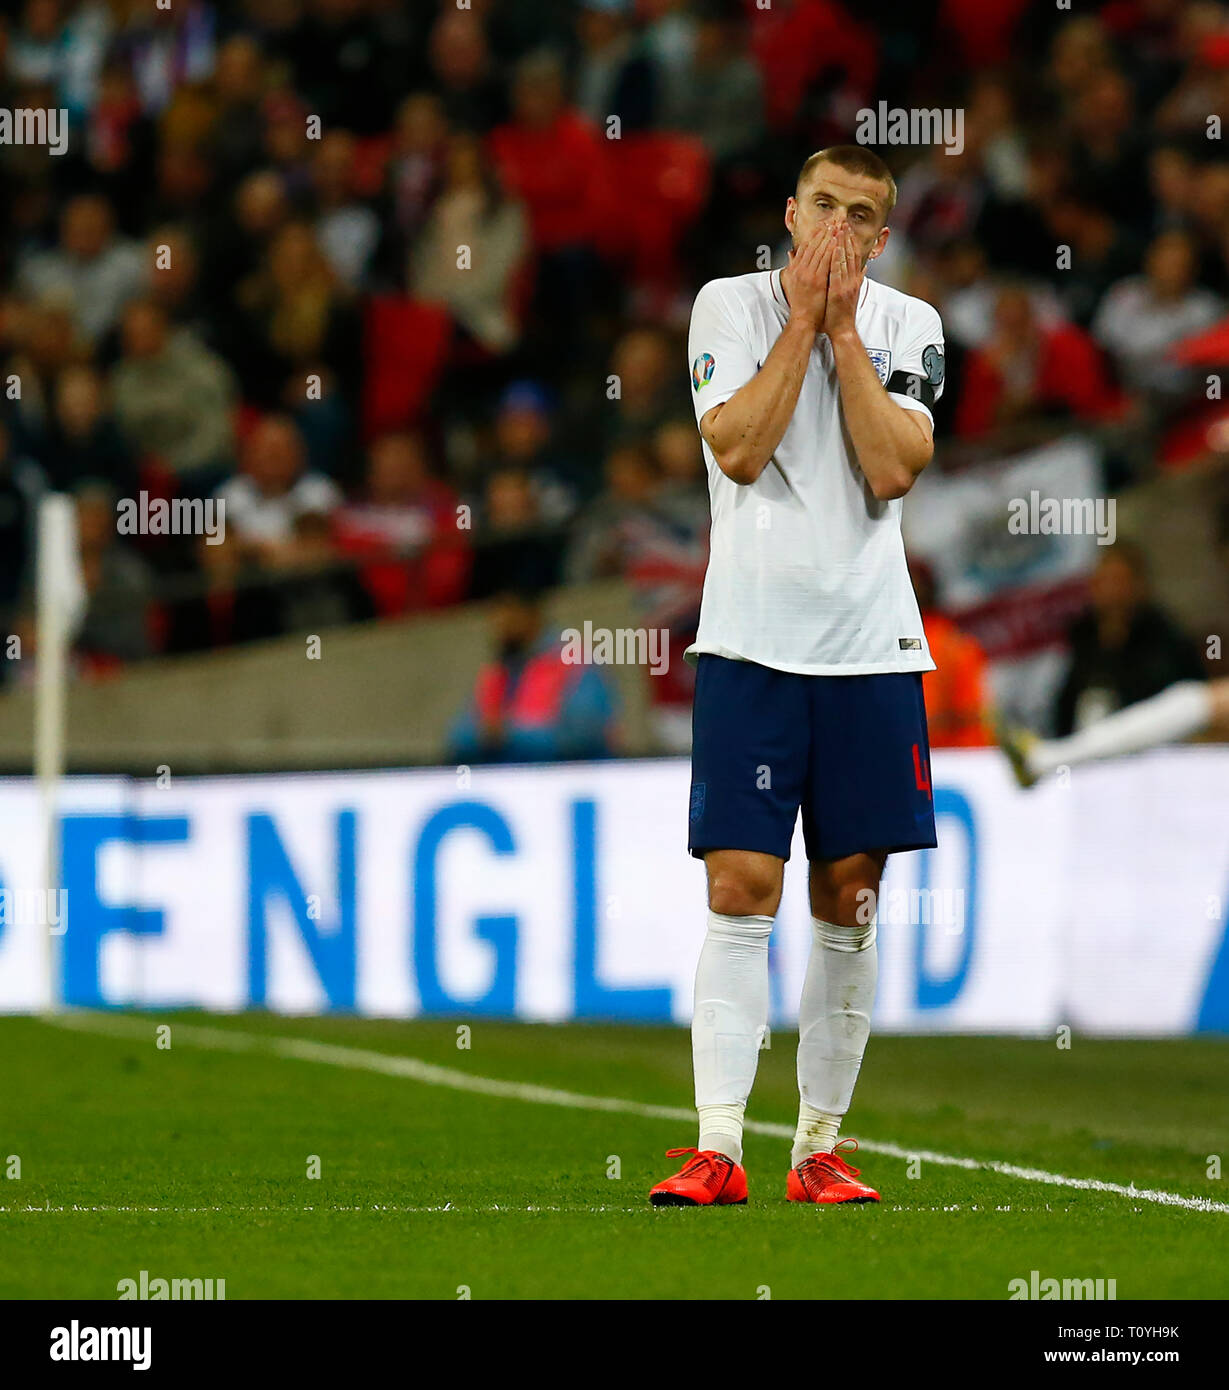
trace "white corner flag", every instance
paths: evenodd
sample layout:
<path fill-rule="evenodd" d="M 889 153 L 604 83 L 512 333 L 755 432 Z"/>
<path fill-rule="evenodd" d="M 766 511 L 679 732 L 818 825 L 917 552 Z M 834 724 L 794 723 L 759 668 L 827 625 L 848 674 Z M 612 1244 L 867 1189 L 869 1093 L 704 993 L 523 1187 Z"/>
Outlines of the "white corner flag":
<path fill-rule="evenodd" d="M 81 564 L 74 500 L 65 494 L 47 493 L 40 500 L 37 517 L 34 772 L 39 787 L 42 886 L 49 902 L 62 886 L 59 835 L 59 794 L 65 761 L 68 669 L 71 641 L 85 614 L 86 596 Z M 43 925 L 46 932 L 46 1000 L 48 1009 L 57 1009 L 60 1000 L 58 951 L 49 921 Z M 58 931 L 64 931 L 67 917 L 60 919 Z"/>

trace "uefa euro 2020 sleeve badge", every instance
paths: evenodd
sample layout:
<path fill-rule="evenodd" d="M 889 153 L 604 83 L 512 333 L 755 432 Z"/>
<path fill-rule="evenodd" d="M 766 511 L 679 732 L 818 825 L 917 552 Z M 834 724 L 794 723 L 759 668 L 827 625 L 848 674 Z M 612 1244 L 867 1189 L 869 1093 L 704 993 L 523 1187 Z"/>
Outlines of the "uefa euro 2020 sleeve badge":
<path fill-rule="evenodd" d="M 715 359 L 711 353 L 704 352 L 694 360 L 692 372 L 694 389 L 698 392 L 711 381 L 715 367 Z"/>

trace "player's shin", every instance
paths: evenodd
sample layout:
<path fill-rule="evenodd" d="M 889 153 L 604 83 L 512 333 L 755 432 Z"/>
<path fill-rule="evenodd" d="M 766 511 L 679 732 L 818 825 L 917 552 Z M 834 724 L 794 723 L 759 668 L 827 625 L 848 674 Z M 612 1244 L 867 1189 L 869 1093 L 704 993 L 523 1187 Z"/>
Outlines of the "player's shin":
<path fill-rule="evenodd" d="M 692 1031 L 696 1102 L 700 1125 L 698 1149 L 722 1152 L 737 1163 L 742 1161 L 743 1112 L 753 1084 L 769 1010 L 768 946 L 774 920 L 767 915 L 733 916 L 710 912 L 706 937 L 697 969 Z"/>
<path fill-rule="evenodd" d="M 797 1067 L 800 1097 L 799 1119 L 790 1162 L 795 1167 L 811 1154 L 832 1152 L 842 1119 L 848 1110 L 867 1042 L 877 979 L 876 922 L 844 927 L 812 918 L 813 941 L 800 1005 Z"/>

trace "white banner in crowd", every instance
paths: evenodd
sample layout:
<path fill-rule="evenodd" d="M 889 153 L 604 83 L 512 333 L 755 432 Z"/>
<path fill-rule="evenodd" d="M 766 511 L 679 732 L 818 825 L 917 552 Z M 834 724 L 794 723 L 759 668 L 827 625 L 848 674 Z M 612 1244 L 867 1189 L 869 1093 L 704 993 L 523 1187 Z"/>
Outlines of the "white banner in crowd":
<path fill-rule="evenodd" d="M 66 1006 L 351 1011 L 372 1015 L 688 1021 L 694 968 L 705 922 L 703 868 L 686 854 L 687 763 L 672 759 L 532 768 L 474 768 L 465 787 L 453 770 L 178 780 L 166 789 L 117 779 L 69 779 L 64 786 L 62 893 L 46 894 L 38 880 L 36 790 L 29 780 L 0 781 L 0 1010 L 29 1011 L 48 1006 L 48 959 Z M 891 858 L 880 902 L 881 971 L 875 1023 L 880 1030 L 1045 1033 L 1062 1024 L 1097 1034 L 1161 1034 L 1228 1029 L 1229 747 L 1181 748 L 1074 772 L 1071 783 L 1018 792 L 995 750 L 937 752 L 932 760 L 940 849 Z M 805 871 L 799 836 L 772 945 L 773 1016 L 783 1026 L 793 1019 L 810 946 Z"/>
<path fill-rule="evenodd" d="M 980 642 L 990 659 L 995 702 L 1014 717 L 1045 732 L 1051 704 L 1065 665 L 1065 633 L 1075 615 L 1086 605 L 1086 578 L 1116 535 L 1116 509 L 1105 495 L 1097 452 L 1087 440 L 1073 436 L 1004 460 L 949 474 L 932 468 L 922 475 L 906 502 L 903 518 L 907 549 L 927 561 L 935 573 L 941 607 Z"/>

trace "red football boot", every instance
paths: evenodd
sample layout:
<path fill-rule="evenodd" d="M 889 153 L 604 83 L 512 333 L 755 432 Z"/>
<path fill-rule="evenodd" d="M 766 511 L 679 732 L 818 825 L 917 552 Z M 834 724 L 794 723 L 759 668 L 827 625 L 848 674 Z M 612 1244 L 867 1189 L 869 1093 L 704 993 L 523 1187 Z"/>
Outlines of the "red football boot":
<path fill-rule="evenodd" d="M 725 1155 L 713 1150 L 701 1151 L 694 1148 L 680 1148 L 667 1151 L 668 1158 L 693 1155 L 678 1173 L 653 1187 L 648 1195 L 653 1206 L 673 1206 L 747 1204 L 747 1186 L 745 1169 Z"/>
<path fill-rule="evenodd" d="M 857 1150 L 857 1140 L 847 1139 L 839 1142 L 832 1153 L 815 1153 L 791 1170 L 788 1177 L 787 1194 L 789 1200 L 824 1204 L 878 1202 L 880 1195 L 867 1185 L 857 1181 L 861 1171 L 851 1167 L 837 1151 L 848 1145 L 853 1146 L 846 1151 L 851 1153 Z"/>

